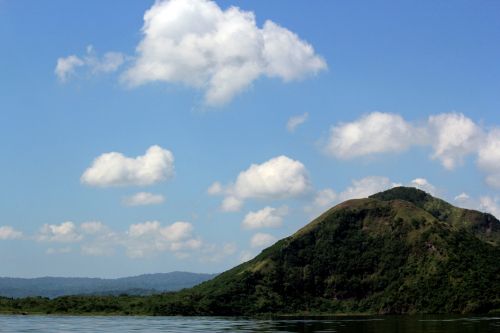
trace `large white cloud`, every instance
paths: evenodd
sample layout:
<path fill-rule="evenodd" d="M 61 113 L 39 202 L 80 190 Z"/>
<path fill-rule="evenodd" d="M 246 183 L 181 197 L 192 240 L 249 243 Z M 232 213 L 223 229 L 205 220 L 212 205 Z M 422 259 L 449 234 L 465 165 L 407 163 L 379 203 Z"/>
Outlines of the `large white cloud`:
<path fill-rule="evenodd" d="M 481 145 L 479 149 L 477 163 L 480 169 L 486 173 L 486 183 L 490 186 L 496 188 L 500 188 L 500 129 L 493 129 L 488 135 L 485 140 Z"/>
<path fill-rule="evenodd" d="M 270 199 L 280 199 L 299 196 L 310 190 L 310 182 L 307 170 L 301 162 L 282 155 L 271 159 L 261 164 L 252 164 L 247 170 L 240 172 L 234 183 L 224 188 L 217 182 L 208 189 L 209 194 L 225 194 L 226 196 L 221 207 L 223 211 L 237 211 L 242 207 L 244 200 L 249 198 Z"/>
<path fill-rule="evenodd" d="M 120 153 L 116 152 L 105 153 L 96 158 L 90 167 L 85 171 L 81 177 L 81 182 L 87 185 L 104 187 L 111 186 L 134 185 L 149 185 L 166 180 L 173 175 L 174 167 L 174 155 L 169 151 L 159 146 L 155 145 L 149 148 L 144 155 L 133 158 L 127 157 Z"/>
<path fill-rule="evenodd" d="M 426 192 L 432 195 L 436 195 L 437 194 L 437 190 L 435 186 L 430 183 L 427 179 L 423 178 L 416 178 L 409 183 L 409 186 L 417 188 Z"/>
<path fill-rule="evenodd" d="M 243 228 L 248 229 L 270 228 L 274 228 L 279 227 L 283 224 L 283 217 L 288 214 L 288 207 L 284 206 L 277 208 L 267 206 L 260 210 L 256 211 L 252 211 L 246 214 L 242 223 Z"/>
<path fill-rule="evenodd" d="M 137 57 L 132 67 L 123 74 L 122 79 L 130 85 L 135 86 L 156 81 L 175 82 L 205 90 L 205 102 L 210 105 L 219 105 L 227 102 L 261 76 L 277 77 L 287 81 L 299 79 L 327 68 L 326 62 L 316 54 L 312 46 L 299 38 L 296 34 L 270 21 L 266 21 L 262 28 L 257 27 L 254 14 L 234 7 L 223 10 L 215 2 L 206 0 L 171 0 L 169 1 L 158 1 L 144 14 L 143 38 L 137 48 Z"/>
<path fill-rule="evenodd" d="M 23 233 L 22 232 L 15 229 L 11 226 L 0 226 L 0 240 L 20 239 L 21 238 L 23 237 Z"/>
<path fill-rule="evenodd" d="M 409 148 L 416 140 L 415 134 L 417 131 L 414 127 L 403 119 L 400 115 L 387 113 L 373 112 L 356 121 L 341 124 L 331 127 L 330 134 L 325 149 L 327 153 L 337 158 L 346 159 L 372 154 L 403 151 Z"/>

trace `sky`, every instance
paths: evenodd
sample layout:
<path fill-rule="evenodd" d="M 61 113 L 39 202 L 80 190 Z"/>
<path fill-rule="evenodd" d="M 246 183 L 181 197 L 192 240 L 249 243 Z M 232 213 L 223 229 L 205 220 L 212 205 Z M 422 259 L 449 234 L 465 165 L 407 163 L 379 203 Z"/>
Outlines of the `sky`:
<path fill-rule="evenodd" d="M 168 271 L 221 272 L 249 259 L 277 240 L 290 235 L 326 209 L 344 200 L 363 197 L 399 185 L 418 187 L 455 205 L 500 215 L 500 3 L 496 1 L 292 1 L 231 1 L 181 0 L 117 2 L 0 0 L 0 185 L 0 276 L 22 277 L 55 276 L 117 277 Z"/>

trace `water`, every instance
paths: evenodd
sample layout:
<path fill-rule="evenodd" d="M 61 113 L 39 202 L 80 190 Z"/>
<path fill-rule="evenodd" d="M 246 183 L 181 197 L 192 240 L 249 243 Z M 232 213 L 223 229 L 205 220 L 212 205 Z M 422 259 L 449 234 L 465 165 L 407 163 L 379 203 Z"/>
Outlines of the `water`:
<path fill-rule="evenodd" d="M 74 332 L 152 332 L 287 332 L 300 332 L 379 333 L 399 333 L 403 332 L 414 333 L 477 333 L 500 332 L 500 317 L 405 316 L 397 317 L 338 317 L 326 319 L 288 319 L 272 320 L 204 317 L 99 317 L 53 316 L 28 316 L 0 315 L 0 332 L 55 332 L 59 333 Z"/>

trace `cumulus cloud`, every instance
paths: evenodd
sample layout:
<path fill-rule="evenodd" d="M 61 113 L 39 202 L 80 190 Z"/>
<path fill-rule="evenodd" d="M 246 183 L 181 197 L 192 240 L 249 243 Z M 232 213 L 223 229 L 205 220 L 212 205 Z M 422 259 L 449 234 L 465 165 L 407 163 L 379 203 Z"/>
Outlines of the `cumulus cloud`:
<path fill-rule="evenodd" d="M 417 130 L 409 123 L 404 120 L 400 115 L 378 112 L 373 112 L 354 122 L 340 124 L 331 128 L 329 137 L 324 150 L 330 155 L 342 159 L 348 159 L 366 155 L 393 152 L 400 152 L 406 150 L 414 143 Z"/>
<path fill-rule="evenodd" d="M 224 211 L 238 211 L 243 205 L 244 200 L 249 198 L 268 199 L 280 199 L 299 196 L 310 190 L 310 183 L 308 174 L 306 168 L 301 162 L 282 155 L 271 159 L 261 164 L 252 164 L 247 170 L 240 172 L 234 184 L 229 185 L 216 192 L 226 196 L 220 208 Z"/>
<path fill-rule="evenodd" d="M 462 164 L 468 155 L 477 155 L 477 167 L 486 174 L 485 180 L 488 185 L 494 188 L 500 188 L 500 174 L 498 166 L 500 162 L 500 129 L 496 128 L 488 132 L 472 120 L 461 113 L 454 112 L 431 115 L 426 122 L 417 126 L 405 120 L 399 115 L 387 113 L 373 112 L 353 122 L 337 124 L 331 128 L 329 136 L 323 146 L 324 151 L 331 156 L 341 159 L 349 159 L 385 153 L 395 153 L 407 150 L 413 146 L 422 146 L 429 147 L 432 151 L 430 158 L 438 160 L 445 169 L 451 170 Z"/>
<path fill-rule="evenodd" d="M 80 224 L 80 228 L 83 233 L 92 235 L 93 234 L 97 234 L 107 229 L 107 228 L 102 222 L 98 221 L 88 221 L 90 222 L 85 222 Z"/>
<path fill-rule="evenodd" d="M 19 239 L 23 237 L 23 233 L 22 232 L 15 229 L 11 226 L 0 226 L 0 240 L 6 240 Z"/>
<path fill-rule="evenodd" d="M 458 202 L 462 202 L 466 201 L 470 199 L 470 197 L 467 193 L 463 192 L 459 194 L 460 195 L 455 196 L 454 200 Z"/>
<path fill-rule="evenodd" d="M 131 225 L 127 232 L 127 237 L 122 243 L 126 248 L 128 256 L 132 258 L 141 258 L 159 252 L 167 251 L 178 252 L 185 250 L 191 250 L 201 248 L 202 242 L 200 239 L 193 237 L 193 227 L 191 223 L 179 221 L 167 226 L 163 226 L 157 221 L 146 221 L 146 222 Z"/>
<path fill-rule="evenodd" d="M 217 195 L 222 193 L 223 192 L 223 188 L 220 182 L 215 182 L 207 189 L 207 193 L 211 195 Z"/>
<path fill-rule="evenodd" d="M 277 239 L 273 236 L 269 234 L 263 233 L 257 233 L 251 238 L 250 242 L 250 246 L 253 248 L 261 248 L 266 247 L 273 244 Z"/>
<path fill-rule="evenodd" d="M 409 186 L 417 188 L 426 192 L 432 195 L 436 195 L 436 187 L 430 183 L 429 183 L 427 179 L 423 178 L 416 178 L 409 183 Z"/>
<path fill-rule="evenodd" d="M 249 87 L 254 80 L 261 76 L 281 78 L 285 81 L 298 80 L 327 68 L 326 61 L 316 54 L 312 46 L 290 31 L 270 21 L 266 21 L 261 29 L 257 26 L 254 14 L 234 7 L 223 10 L 215 2 L 206 0 L 172 0 L 168 1 L 158 1 L 144 14 L 143 37 L 136 50 L 137 56 L 132 66 L 122 76 L 123 81 L 132 86 L 136 86 L 156 81 L 178 83 L 204 90 L 207 105 L 220 105 L 228 102 L 237 94 Z"/>
<path fill-rule="evenodd" d="M 484 141 L 481 145 L 479 149 L 478 154 L 477 165 L 482 171 L 486 173 L 486 177 L 485 180 L 488 185 L 499 190 L 500 186 L 500 129 L 497 128 L 490 131 Z"/>
<path fill-rule="evenodd" d="M 125 62 L 126 58 L 122 53 L 114 52 L 107 52 L 102 57 L 98 57 L 92 45 L 88 45 L 86 54 L 80 57 L 75 55 L 71 55 L 66 57 L 61 57 L 57 59 L 56 67 L 54 72 L 61 82 L 66 82 L 70 77 L 75 75 L 77 68 L 87 68 L 91 74 L 107 73 L 116 71 Z"/>
<path fill-rule="evenodd" d="M 493 215 L 498 219 L 500 219 L 500 204 L 498 199 L 497 198 L 493 198 L 489 196 L 482 196 L 479 201 L 479 209 L 485 212 L 489 213 Z"/>
<path fill-rule="evenodd" d="M 317 191 L 311 204 L 310 204 L 305 207 L 305 211 L 315 213 L 331 206 L 338 201 L 338 194 L 332 189 L 328 188 Z"/>
<path fill-rule="evenodd" d="M 255 256 L 256 255 L 251 252 L 246 250 L 240 253 L 239 258 L 240 263 L 243 263 L 248 261 L 254 258 Z"/>
<path fill-rule="evenodd" d="M 155 205 L 160 204 L 164 202 L 165 200 L 164 196 L 159 194 L 155 194 L 147 192 L 140 192 L 131 196 L 124 198 L 123 203 L 128 206 L 134 206 Z"/>
<path fill-rule="evenodd" d="M 370 176 L 357 180 L 353 180 L 351 186 L 347 187 L 344 191 L 339 194 L 339 200 L 342 202 L 350 199 L 365 198 L 371 195 L 400 185 L 400 184 L 391 182 L 389 178 L 385 177 L 377 176 Z"/>
<path fill-rule="evenodd" d="M 219 262 L 228 258 L 236 253 L 238 249 L 237 245 L 232 242 L 230 243 L 226 243 L 221 245 L 215 244 L 206 244 L 201 250 L 201 255 L 199 258 L 201 262 Z"/>
<path fill-rule="evenodd" d="M 254 212 L 252 211 L 246 214 L 242 223 L 242 227 L 246 229 L 272 228 L 280 227 L 283 223 L 283 217 L 288 214 L 288 207 L 284 206 L 277 208 L 267 206 L 260 210 Z"/>
<path fill-rule="evenodd" d="M 71 221 L 67 221 L 60 224 L 44 224 L 39 233 L 37 237 L 39 241 L 54 242 L 61 242 L 65 243 L 78 242 L 82 240 L 83 236 L 79 232 L 75 224 Z"/>
<path fill-rule="evenodd" d="M 439 159 L 444 167 L 451 170 L 462 163 L 465 156 L 474 152 L 477 150 L 479 141 L 482 135 L 482 132 L 479 126 L 475 124 L 472 120 L 459 113 L 447 113 L 428 117 L 428 126 L 431 144 L 434 150 L 431 158 Z"/>
<path fill-rule="evenodd" d="M 55 70 L 55 73 L 61 82 L 66 82 L 75 72 L 76 68 L 84 65 L 84 61 L 75 55 L 69 55 L 71 56 L 58 58 Z"/>
<path fill-rule="evenodd" d="M 294 132 L 298 126 L 299 126 L 305 122 L 308 118 L 308 114 L 307 112 L 301 115 L 291 116 L 287 122 L 286 127 L 289 132 Z"/>
<path fill-rule="evenodd" d="M 139 185 L 149 185 L 163 181 L 172 177 L 174 170 L 174 155 L 169 151 L 157 145 L 149 147 L 144 155 L 133 158 L 127 157 L 120 153 L 116 152 L 105 153 L 96 158 L 90 167 L 85 171 L 81 177 L 81 182 L 86 185 L 103 187 L 114 186 Z"/>

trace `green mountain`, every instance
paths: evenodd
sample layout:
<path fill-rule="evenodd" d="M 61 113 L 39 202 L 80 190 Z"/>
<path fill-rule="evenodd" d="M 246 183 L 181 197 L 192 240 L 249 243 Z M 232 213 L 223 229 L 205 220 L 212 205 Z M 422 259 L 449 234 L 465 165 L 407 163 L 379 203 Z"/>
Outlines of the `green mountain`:
<path fill-rule="evenodd" d="M 184 293 L 184 302 L 175 301 L 162 304 L 159 313 L 181 313 L 187 310 L 202 314 L 227 315 L 266 313 L 335 313 L 342 312 L 371 313 L 417 313 L 486 312 L 500 307 L 500 251 L 497 245 L 500 241 L 500 222 L 491 215 L 455 207 L 422 191 L 412 188 L 398 187 L 372 196 L 366 199 L 350 200 L 333 207 L 290 237 L 281 240 L 250 261 L 234 268 Z"/>
<path fill-rule="evenodd" d="M 0 300 L 0 310 L 14 308 L 20 311 L 36 311 L 78 313 L 102 312 L 107 313 L 167 315 L 246 315 L 269 314 L 398 313 L 484 313 L 500 309 L 500 222 L 491 215 L 458 208 L 417 189 L 400 187 L 377 194 L 365 199 L 349 200 L 332 208 L 295 233 L 261 252 L 257 257 L 195 287 L 178 292 L 142 297 L 66 297 L 53 300 L 28 299 L 16 301 Z"/>

